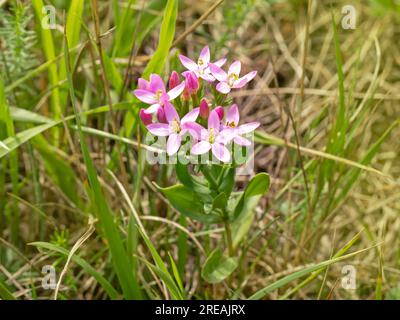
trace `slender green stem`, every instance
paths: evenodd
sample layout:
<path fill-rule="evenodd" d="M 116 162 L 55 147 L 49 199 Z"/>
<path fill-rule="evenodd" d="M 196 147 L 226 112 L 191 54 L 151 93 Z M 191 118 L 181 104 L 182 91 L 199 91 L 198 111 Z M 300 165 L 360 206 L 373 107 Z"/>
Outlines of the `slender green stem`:
<path fill-rule="evenodd" d="M 232 237 L 232 233 L 230 224 L 228 220 L 225 220 L 224 225 L 225 227 L 226 239 L 228 250 L 229 257 L 234 255 L 233 242 Z"/>

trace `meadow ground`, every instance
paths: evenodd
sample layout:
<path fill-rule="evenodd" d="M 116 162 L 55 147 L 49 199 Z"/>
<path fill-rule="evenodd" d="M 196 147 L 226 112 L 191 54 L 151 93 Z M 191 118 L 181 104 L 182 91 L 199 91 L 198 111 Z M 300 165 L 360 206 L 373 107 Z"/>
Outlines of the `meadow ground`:
<path fill-rule="evenodd" d="M 400 43 L 400 5 L 394 0 L 347 1 L 209 0 L 17 1 L 2 0 L 0 7 L 0 299 L 400 299 Z M 241 61 L 243 74 L 256 69 L 257 76 L 240 90 L 232 90 L 230 97 L 239 106 L 242 122 L 261 122 L 254 134 L 254 172 L 259 175 L 232 175 L 229 166 L 189 168 L 196 177 L 188 175 L 187 167 L 170 164 L 150 164 L 147 160 L 146 129 L 138 112 L 147 106 L 135 97 L 138 79 L 158 72 L 166 83 L 172 71 L 184 72 L 179 53 L 196 60 L 205 45 L 210 47 L 213 62 L 220 57 Z M 196 108 L 201 92 L 187 104 Z"/>

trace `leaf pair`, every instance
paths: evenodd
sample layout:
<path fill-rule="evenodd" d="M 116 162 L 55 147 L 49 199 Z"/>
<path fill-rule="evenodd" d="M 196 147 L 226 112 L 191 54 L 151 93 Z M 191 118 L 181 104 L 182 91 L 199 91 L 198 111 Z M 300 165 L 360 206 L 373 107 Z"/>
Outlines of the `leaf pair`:
<path fill-rule="evenodd" d="M 203 177 L 188 173 L 188 166 L 177 164 L 176 169 L 177 176 L 181 183 L 170 187 L 164 188 L 157 186 L 174 208 L 182 214 L 190 218 L 209 224 L 224 223 L 227 231 L 232 229 L 233 238 L 232 243 L 233 248 L 237 248 L 246 235 L 249 231 L 254 218 L 255 208 L 264 194 L 268 191 L 270 183 L 269 175 L 265 173 L 260 173 L 254 176 L 249 182 L 244 191 L 232 194 L 235 182 L 235 167 L 219 166 L 215 165 L 209 166 L 199 165 L 200 170 L 203 174 Z M 229 257 L 225 256 L 222 250 L 217 247 L 209 256 L 202 270 L 202 277 L 207 281 L 211 283 L 216 283 L 222 281 L 232 273 L 238 267 L 238 262 L 236 257 Z"/>

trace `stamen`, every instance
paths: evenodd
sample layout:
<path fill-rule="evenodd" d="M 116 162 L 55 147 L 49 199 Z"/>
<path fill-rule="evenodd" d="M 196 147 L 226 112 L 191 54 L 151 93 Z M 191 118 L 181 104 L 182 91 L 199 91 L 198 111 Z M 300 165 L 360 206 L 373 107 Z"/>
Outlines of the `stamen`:
<path fill-rule="evenodd" d="M 171 131 L 176 133 L 180 133 L 181 129 L 179 121 L 176 119 L 175 119 L 170 123 L 171 129 Z"/>
<path fill-rule="evenodd" d="M 234 82 L 238 80 L 239 78 L 240 77 L 236 74 L 234 73 L 230 73 L 232 74 L 229 74 L 228 83 L 229 86 L 233 86 Z"/>
<path fill-rule="evenodd" d="M 209 131 L 209 138 L 208 136 L 209 143 L 213 144 L 215 142 L 216 138 L 216 134 L 214 128 L 210 128 Z"/>

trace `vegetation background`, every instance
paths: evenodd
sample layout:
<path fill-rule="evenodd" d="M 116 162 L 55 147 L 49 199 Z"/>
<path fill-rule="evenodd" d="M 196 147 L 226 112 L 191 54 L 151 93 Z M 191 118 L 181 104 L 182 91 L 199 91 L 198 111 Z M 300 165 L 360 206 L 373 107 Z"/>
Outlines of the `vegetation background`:
<path fill-rule="evenodd" d="M 0 299 L 182 299 L 262 298 L 267 299 L 400 299 L 400 146 L 399 109 L 400 95 L 400 4 L 393 0 L 350 1 L 206 0 L 45 1 L 40 0 L 24 1 L 0 0 Z M 256 208 L 250 230 L 239 250 L 239 267 L 226 280 L 211 285 L 201 277 L 201 267 L 215 244 L 221 241 L 222 226 L 206 226 L 183 216 L 173 209 L 151 182 L 167 187 L 176 181 L 174 166 L 150 166 L 145 162 L 142 140 L 143 128 L 138 119 L 139 102 L 131 95 L 139 76 L 157 72 L 165 76 L 172 70 L 182 71 L 176 55 L 181 52 L 194 58 L 207 43 L 215 56 L 241 60 L 245 71 L 258 70 L 258 77 L 244 90 L 234 93 L 243 117 L 251 121 L 257 119 L 262 125 L 256 134 L 255 170 L 268 172 L 271 177 L 271 189 Z M 343 5 L 354 5 L 356 14 L 356 29 L 342 29 Z M 343 268 L 347 264 L 355 268 L 356 289 L 342 288 Z M 42 21 L 51 11 L 42 10 L 45 5 L 55 6 L 55 29 L 42 28 Z M 54 266 L 56 283 L 51 283 L 51 271 L 43 266 Z M 243 176 L 238 189 L 249 179 Z"/>

